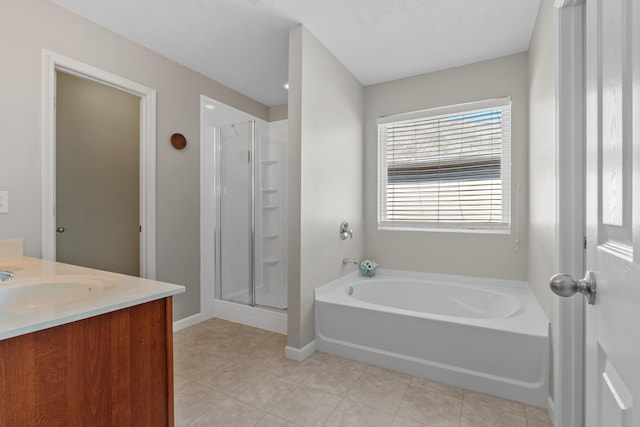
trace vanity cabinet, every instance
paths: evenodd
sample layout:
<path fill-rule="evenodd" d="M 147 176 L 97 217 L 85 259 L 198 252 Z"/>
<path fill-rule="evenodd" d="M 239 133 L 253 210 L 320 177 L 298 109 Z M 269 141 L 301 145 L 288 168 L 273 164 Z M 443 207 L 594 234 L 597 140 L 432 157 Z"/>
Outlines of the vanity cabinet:
<path fill-rule="evenodd" d="M 172 307 L 171 297 L 166 297 L 115 311 L 6 339 L 0 341 L 0 426 L 173 426 Z"/>

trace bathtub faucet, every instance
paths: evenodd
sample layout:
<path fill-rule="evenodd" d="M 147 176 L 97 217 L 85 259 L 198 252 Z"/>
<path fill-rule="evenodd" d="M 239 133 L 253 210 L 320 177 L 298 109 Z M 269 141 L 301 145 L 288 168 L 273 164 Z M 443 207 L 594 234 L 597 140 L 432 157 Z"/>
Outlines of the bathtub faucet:
<path fill-rule="evenodd" d="M 355 259 L 343 258 L 343 265 L 351 264 L 358 265 L 359 261 Z"/>

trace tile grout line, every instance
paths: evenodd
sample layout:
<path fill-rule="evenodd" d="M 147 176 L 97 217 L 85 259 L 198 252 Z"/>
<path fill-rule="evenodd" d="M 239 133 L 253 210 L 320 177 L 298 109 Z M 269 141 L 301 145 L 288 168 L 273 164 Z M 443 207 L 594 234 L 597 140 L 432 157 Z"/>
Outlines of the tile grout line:
<path fill-rule="evenodd" d="M 326 423 L 340 406 L 345 399 L 346 397 L 353 388 L 358 381 L 362 375 L 362 373 L 360 373 L 360 374 L 353 384 L 349 390 L 347 390 L 344 396 L 338 396 L 341 398 L 340 402 L 336 406 L 331 412 L 327 418 L 322 422 L 322 425 L 325 425 Z M 332 394 L 334 393 L 330 393 L 328 394 Z M 349 358 L 344 358 L 347 359 Z"/>
<path fill-rule="evenodd" d="M 400 403 L 394 414 L 391 425 L 395 422 L 398 417 L 398 415 L 400 411 L 400 409 L 408 392 L 410 384 L 411 384 L 413 377 L 414 376 L 412 376 L 410 381 L 405 390 L 400 401 Z"/>

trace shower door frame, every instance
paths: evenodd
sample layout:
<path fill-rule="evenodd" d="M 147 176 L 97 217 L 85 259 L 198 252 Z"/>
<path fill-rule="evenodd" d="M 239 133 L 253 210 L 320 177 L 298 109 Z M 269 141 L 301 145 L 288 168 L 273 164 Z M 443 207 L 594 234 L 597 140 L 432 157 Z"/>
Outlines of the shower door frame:
<path fill-rule="evenodd" d="M 216 203 L 216 220 L 214 236 L 215 242 L 215 298 L 224 301 L 256 307 L 256 277 L 255 254 L 256 245 L 255 240 L 255 179 L 256 175 L 255 170 L 255 120 L 251 119 L 222 126 L 215 129 L 215 165 L 214 186 L 214 196 Z M 249 123 L 249 168 L 250 172 L 249 183 L 249 203 L 250 207 L 249 224 L 249 276 L 248 303 L 223 298 L 222 263 L 222 238 L 221 234 L 222 218 L 221 185 L 222 187 L 220 162 L 221 160 L 222 142 L 220 131 L 222 127 L 237 125 Z"/>

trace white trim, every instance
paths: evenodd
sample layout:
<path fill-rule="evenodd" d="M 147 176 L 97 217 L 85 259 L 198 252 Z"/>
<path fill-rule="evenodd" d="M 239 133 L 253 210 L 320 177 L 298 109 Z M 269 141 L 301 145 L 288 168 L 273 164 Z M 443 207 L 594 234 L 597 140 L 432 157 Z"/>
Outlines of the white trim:
<path fill-rule="evenodd" d="M 60 71 L 97 82 L 135 95 L 141 98 L 140 107 L 140 211 L 142 230 L 140 234 L 140 276 L 151 279 L 156 278 L 156 91 L 152 89 L 103 70 L 45 49 L 43 49 L 42 126 L 42 223 L 42 257 L 51 260 L 56 259 L 55 212 L 56 189 L 55 174 L 55 143 L 56 131 L 55 98 L 56 84 L 55 71 Z"/>
<path fill-rule="evenodd" d="M 585 205 L 584 136 L 583 35 L 583 8 L 580 1 L 556 1 L 558 22 L 556 61 L 557 65 L 556 86 L 557 105 L 556 116 L 557 127 L 556 140 L 557 215 L 555 271 L 571 274 L 575 277 L 582 277 L 585 271 L 583 245 L 585 233 L 584 209 Z M 554 372 L 554 425 L 566 427 L 577 427 L 582 425 L 583 419 L 584 320 L 584 298 L 562 298 L 554 296 L 553 309 L 552 337 Z"/>
<path fill-rule="evenodd" d="M 287 314 L 283 312 L 235 303 L 222 300 L 215 300 L 212 302 L 214 317 L 258 328 L 263 329 L 282 334 L 287 334 Z"/>
<path fill-rule="evenodd" d="M 201 312 L 205 319 L 213 317 L 213 302 L 215 298 L 215 266 L 216 254 L 215 250 L 216 242 L 216 200 L 215 164 L 216 130 L 214 126 L 208 123 L 204 116 L 206 110 L 204 105 L 212 102 L 210 98 L 200 95 L 200 133 L 201 137 L 200 144 L 200 266 Z"/>
<path fill-rule="evenodd" d="M 42 122 L 42 153 L 41 166 L 42 174 L 41 178 L 42 194 L 41 232 L 42 236 L 42 258 L 51 260 L 55 260 L 56 243 L 54 232 L 56 226 L 55 217 L 55 136 L 56 132 L 55 123 L 56 119 L 55 110 L 55 91 L 56 87 L 55 70 L 56 63 L 54 57 L 45 49 L 43 53 Z"/>
<path fill-rule="evenodd" d="M 409 121 L 418 119 L 435 118 L 441 116 L 446 116 L 458 113 L 470 113 L 487 109 L 511 106 L 511 97 L 508 96 L 499 98 L 482 100 L 458 104 L 444 106 L 403 113 L 400 113 L 387 116 L 382 116 L 377 119 L 377 124 L 380 125 L 399 122 Z"/>
<path fill-rule="evenodd" d="M 292 360 L 301 362 L 311 355 L 316 351 L 316 344 L 315 340 L 314 340 L 304 346 L 300 349 L 289 346 L 285 346 L 285 357 Z"/>
<path fill-rule="evenodd" d="M 554 401 L 550 395 L 547 399 L 547 411 L 552 421 L 553 420 L 555 419 L 555 406 Z"/>
<path fill-rule="evenodd" d="M 140 172 L 140 213 L 142 222 L 140 256 L 140 275 L 149 279 L 156 279 L 156 90 L 149 89 L 148 93 L 144 96 L 141 95 L 140 112 L 140 159 L 141 163 Z"/>
<path fill-rule="evenodd" d="M 199 312 L 198 314 L 190 316 L 186 318 L 173 322 L 173 331 L 175 332 L 199 323 L 203 321 L 202 315 Z"/>

